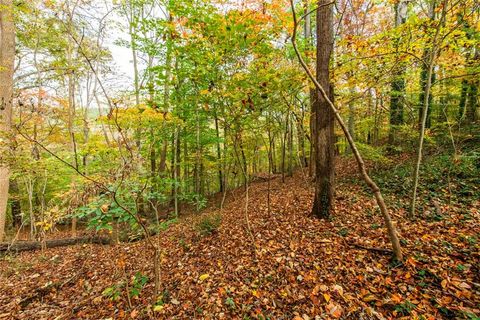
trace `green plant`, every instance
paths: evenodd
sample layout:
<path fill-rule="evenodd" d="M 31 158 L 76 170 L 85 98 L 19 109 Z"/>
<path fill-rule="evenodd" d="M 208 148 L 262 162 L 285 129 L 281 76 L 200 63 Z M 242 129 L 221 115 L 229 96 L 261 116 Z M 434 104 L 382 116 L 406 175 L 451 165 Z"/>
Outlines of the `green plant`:
<path fill-rule="evenodd" d="M 96 231 L 103 230 L 113 230 L 113 223 L 128 223 L 133 228 L 138 227 L 136 220 L 131 214 L 127 212 L 114 201 L 113 201 L 109 195 L 105 194 L 101 194 L 89 203 L 76 209 L 73 215 L 80 219 L 87 219 L 88 223 L 88 228 L 95 229 Z M 122 206 L 128 208 L 131 212 L 136 213 L 135 205 L 132 199 L 127 195 L 129 191 L 125 190 L 117 191 L 117 198 L 122 200 Z"/>
<path fill-rule="evenodd" d="M 461 264 L 458 264 L 456 267 L 457 271 L 462 272 L 468 269 L 467 268 L 467 267 Z"/>
<path fill-rule="evenodd" d="M 338 233 L 340 235 L 344 237 L 348 235 L 349 231 L 348 228 L 343 228 L 339 230 Z"/>
<path fill-rule="evenodd" d="M 115 285 L 108 287 L 102 292 L 102 295 L 114 301 L 118 300 L 120 298 L 122 290 L 122 286 L 118 284 L 115 284 Z"/>
<path fill-rule="evenodd" d="M 396 311 L 402 315 L 406 316 L 411 314 L 411 313 L 416 307 L 416 305 L 407 300 L 403 303 L 395 306 L 395 311 Z"/>
<path fill-rule="evenodd" d="M 215 215 L 209 215 L 203 216 L 196 226 L 197 231 L 203 236 L 211 235 L 217 231 L 221 224 L 221 215 L 217 214 L 213 214 Z"/>
<path fill-rule="evenodd" d="M 236 305 L 235 302 L 231 297 L 227 297 L 225 300 L 225 304 L 229 309 L 234 310 L 236 309 Z"/>
<path fill-rule="evenodd" d="M 139 272 L 137 272 L 133 277 L 131 281 L 131 287 L 129 292 L 129 296 L 132 297 L 138 297 L 141 291 L 149 280 L 148 276 L 144 275 Z"/>

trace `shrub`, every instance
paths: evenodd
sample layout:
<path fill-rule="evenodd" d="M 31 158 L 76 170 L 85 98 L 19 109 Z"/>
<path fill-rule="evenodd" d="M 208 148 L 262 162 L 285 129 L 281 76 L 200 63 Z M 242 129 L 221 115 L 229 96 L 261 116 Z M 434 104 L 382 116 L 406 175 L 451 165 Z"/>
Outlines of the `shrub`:
<path fill-rule="evenodd" d="M 209 215 L 203 216 L 196 226 L 197 231 L 203 236 L 211 235 L 217 231 L 221 224 L 221 215 L 217 214 L 213 214 L 215 215 Z"/>

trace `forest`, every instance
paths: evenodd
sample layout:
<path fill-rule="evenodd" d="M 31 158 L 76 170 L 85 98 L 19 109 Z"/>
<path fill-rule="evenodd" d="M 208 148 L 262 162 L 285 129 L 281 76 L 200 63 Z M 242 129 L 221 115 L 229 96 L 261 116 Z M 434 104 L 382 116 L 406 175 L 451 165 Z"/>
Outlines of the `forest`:
<path fill-rule="evenodd" d="M 480 320 L 480 2 L 473 0 L 0 0 L 0 319 L 256 319 L 263 320 L 378 319 L 455 319 Z"/>

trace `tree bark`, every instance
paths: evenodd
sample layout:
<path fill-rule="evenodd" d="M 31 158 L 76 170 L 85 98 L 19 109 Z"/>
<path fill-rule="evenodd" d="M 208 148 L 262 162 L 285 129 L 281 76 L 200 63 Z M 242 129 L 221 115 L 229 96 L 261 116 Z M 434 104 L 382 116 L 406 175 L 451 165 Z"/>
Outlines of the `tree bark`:
<path fill-rule="evenodd" d="M 11 194 L 12 194 L 16 195 L 11 198 L 11 208 L 12 220 L 12 224 L 14 228 L 18 228 L 20 227 L 22 222 L 21 211 L 21 202 L 19 198 L 19 191 L 18 180 L 14 179 L 10 181 L 10 188 Z"/>
<path fill-rule="evenodd" d="M 353 139 L 350 134 L 344 121 L 338 110 L 328 95 L 326 91 L 311 72 L 305 61 L 302 57 L 296 44 L 296 34 L 298 26 L 298 21 L 296 17 L 295 8 L 292 0 L 289 1 L 293 12 L 294 26 L 292 38 L 291 38 L 294 50 L 302 67 L 321 95 L 322 97 L 327 103 L 334 116 L 348 140 L 348 141 L 358 165 L 358 169 L 361 174 L 363 179 L 374 195 L 378 206 L 385 222 L 387 229 L 389 238 L 393 248 L 394 258 L 399 261 L 403 260 L 403 255 L 401 249 L 400 242 L 398 238 L 397 232 L 387 208 L 381 192 L 379 188 L 376 184 L 370 177 L 368 173 L 363 159 Z"/>
<path fill-rule="evenodd" d="M 105 244 L 110 244 L 111 242 L 110 238 L 98 237 L 79 237 L 77 238 L 56 239 L 50 240 L 46 240 L 44 243 L 46 248 L 52 248 L 56 247 L 73 245 L 86 243 Z M 7 251 L 27 251 L 41 249 L 42 247 L 42 241 L 20 241 L 12 243 L 0 243 L 0 252 Z"/>
<path fill-rule="evenodd" d="M 406 64 L 400 61 L 397 61 L 397 68 L 394 72 L 391 84 L 390 103 L 390 117 L 389 144 L 391 145 L 395 144 L 396 132 L 398 126 L 404 124 L 404 99 L 406 83 L 405 78 Z M 406 22 L 407 5 L 407 1 L 403 0 L 399 0 L 395 5 L 395 27 L 398 27 Z M 395 41 L 395 48 L 397 52 L 397 60 L 398 58 L 398 50 L 401 39 L 399 36 Z"/>
<path fill-rule="evenodd" d="M 325 98 L 317 88 L 316 95 L 316 100 L 313 105 L 315 117 L 314 134 L 311 140 L 315 141 L 316 166 L 315 175 L 315 194 L 312 212 L 314 216 L 325 218 L 329 217 L 333 207 L 334 195 L 334 161 L 335 157 L 334 152 L 334 115 Z M 330 64 L 333 48 L 333 4 L 328 4 L 329 0 L 319 0 L 317 12 L 317 45 L 316 78 L 318 82 L 325 90 L 326 96 L 332 99 L 332 87 L 330 79 Z"/>
<path fill-rule="evenodd" d="M 422 65 L 420 76 L 420 83 L 421 91 L 419 97 L 419 111 L 418 126 L 419 130 L 424 130 L 431 127 L 431 112 L 432 106 L 433 96 L 431 92 L 431 84 L 435 82 L 435 74 L 434 70 L 430 71 L 430 65 L 431 61 L 430 59 L 433 53 L 432 51 L 436 48 L 432 48 L 427 45 L 424 50 L 422 59 L 424 63 Z M 429 7 L 429 17 L 431 21 L 435 20 L 436 0 L 430 0 Z M 425 122 L 423 123 L 424 114 L 425 112 Z"/>
<path fill-rule="evenodd" d="M 13 17 L 13 4 L 12 0 L 0 0 L 0 92 L 0 132 L 1 138 L 10 141 L 12 132 L 11 130 L 12 116 L 13 84 L 14 63 L 15 53 L 15 33 Z M 0 150 L 0 242 L 4 238 L 8 197 L 9 191 L 10 168 L 5 155 L 9 153 L 8 146 L 6 150 Z"/>
<path fill-rule="evenodd" d="M 219 186 L 219 191 L 220 193 L 224 192 L 224 188 L 223 167 L 222 155 L 221 151 L 220 140 L 219 121 L 217 113 L 217 110 L 215 109 L 214 117 L 215 125 L 216 139 L 217 137 L 216 145 L 217 159 Z"/>

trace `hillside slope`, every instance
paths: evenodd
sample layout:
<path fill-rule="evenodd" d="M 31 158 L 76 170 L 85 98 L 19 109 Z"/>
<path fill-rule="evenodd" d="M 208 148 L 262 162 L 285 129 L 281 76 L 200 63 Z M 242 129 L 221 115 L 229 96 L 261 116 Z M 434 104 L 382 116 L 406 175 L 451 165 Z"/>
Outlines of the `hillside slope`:
<path fill-rule="evenodd" d="M 163 304 L 153 310 L 151 305 L 152 281 L 148 281 L 137 297 L 127 298 L 124 279 L 129 279 L 129 291 L 143 280 L 140 274 L 152 278 L 152 254 L 144 242 L 114 246 L 84 245 L 51 249 L 4 257 L 0 262 L 0 319 L 145 319 L 366 319 L 411 318 L 422 314 L 427 319 L 479 317 L 480 299 L 478 224 L 479 210 L 472 208 L 468 215 L 456 212 L 455 208 L 442 207 L 446 219 L 410 222 L 403 219 L 403 211 L 393 212 L 404 246 L 406 262 L 399 266 L 390 264 L 389 245 L 372 197 L 363 193 L 362 187 L 339 182 L 334 218 L 330 221 L 315 219 L 308 214 L 312 203 L 312 192 L 306 176 L 299 172 L 284 183 L 279 178 L 251 184 L 248 194 L 248 210 L 246 215 L 245 190 L 239 189 L 228 195 L 223 211 L 212 207 L 199 215 L 189 215 L 170 227 L 158 237 L 163 249 L 161 275 L 164 292 Z M 211 235 L 201 236 L 195 226 L 205 215 L 222 214 L 221 226 Z M 268 211 L 268 189 L 270 189 L 271 207 Z M 120 295 L 115 299 L 106 297 L 116 292 Z"/>

